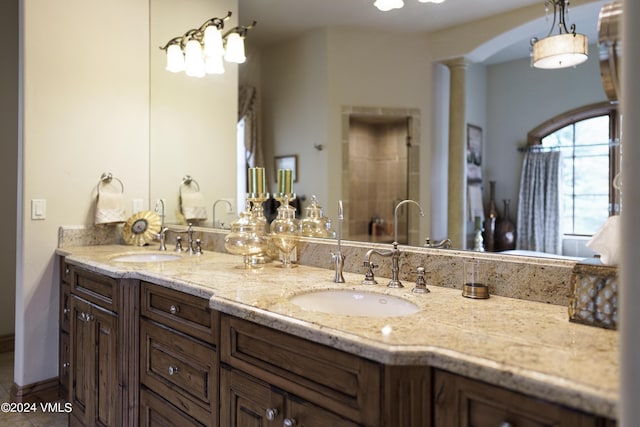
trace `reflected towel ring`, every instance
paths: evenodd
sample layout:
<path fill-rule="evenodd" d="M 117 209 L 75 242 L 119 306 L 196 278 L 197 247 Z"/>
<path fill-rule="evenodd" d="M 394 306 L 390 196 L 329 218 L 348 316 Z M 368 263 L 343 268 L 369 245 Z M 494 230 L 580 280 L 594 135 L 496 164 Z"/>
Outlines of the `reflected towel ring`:
<path fill-rule="evenodd" d="M 193 184 L 195 187 L 195 192 L 199 192 L 200 188 L 198 182 L 189 175 L 185 175 L 182 180 L 182 184 L 180 188 L 180 194 L 182 194 L 182 189 L 185 185 L 189 187 Z"/>
<path fill-rule="evenodd" d="M 121 187 L 121 193 L 124 193 L 124 185 L 122 181 L 118 178 L 113 176 L 111 172 L 105 172 L 101 175 L 100 180 L 97 185 L 97 190 L 98 196 L 100 193 L 100 187 L 103 183 L 105 185 L 111 183 L 114 178 L 120 185 Z"/>

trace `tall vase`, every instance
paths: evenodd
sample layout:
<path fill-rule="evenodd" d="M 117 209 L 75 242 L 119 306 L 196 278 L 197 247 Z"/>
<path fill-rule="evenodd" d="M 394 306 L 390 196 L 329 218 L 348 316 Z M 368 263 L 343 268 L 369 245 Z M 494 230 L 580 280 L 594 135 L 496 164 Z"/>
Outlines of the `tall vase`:
<path fill-rule="evenodd" d="M 515 249 L 515 225 L 511 219 L 509 210 L 510 204 L 510 199 L 504 199 L 504 217 L 497 222 L 496 229 L 496 233 L 495 242 L 497 251 L 511 250 Z"/>
<path fill-rule="evenodd" d="M 495 201 L 495 187 L 496 181 L 490 181 L 490 198 L 489 209 L 487 215 L 485 219 L 484 230 L 484 240 L 485 250 L 491 252 L 495 251 L 495 245 L 496 223 L 498 214 Z"/>

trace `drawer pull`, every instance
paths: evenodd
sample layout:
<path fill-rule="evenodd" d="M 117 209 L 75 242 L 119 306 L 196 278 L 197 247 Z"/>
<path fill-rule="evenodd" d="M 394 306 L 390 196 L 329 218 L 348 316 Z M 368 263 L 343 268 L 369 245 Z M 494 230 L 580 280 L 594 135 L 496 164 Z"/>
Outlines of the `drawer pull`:
<path fill-rule="evenodd" d="M 296 425 L 296 420 L 292 418 L 285 418 L 283 424 L 284 427 L 295 427 Z"/>
<path fill-rule="evenodd" d="M 498 427 L 515 427 L 512 423 L 505 421 L 501 423 Z"/>
<path fill-rule="evenodd" d="M 171 305 L 169 310 L 171 314 L 175 314 L 174 315 L 180 311 L 180 307 L 176 305 Z"/>
<path fill-rule="evenodd" d="M 278 414 L 279 413 L 277 409 L 273 408 L 268 408 L 266 411 L 266 419 L 269 421 L 274 421 Z"/>
<path fill-rule="evenodd" d="M 70 268 L 68 267 L 65 268 L 65 273 L 66 275 L 70 274 Z"/>
<path fill-rule="evenodd" d="M 65 315 L 69 313 L 71 310 L 69 308 L 65 307 L 63 310 L 63 314 L 65 314 Z"/>
<path fill-rule="evenodd" d="M 178 373 L 179 370 L 177 366 L 169 366 L 168 371 L 171 376 L 177 373 Z"/>
<path fill-rule="evenodd" d="M 63 369 L 68 369 L 70 365 L 70 363 L 68 362 L 66 362 L 62 364 Z"/>

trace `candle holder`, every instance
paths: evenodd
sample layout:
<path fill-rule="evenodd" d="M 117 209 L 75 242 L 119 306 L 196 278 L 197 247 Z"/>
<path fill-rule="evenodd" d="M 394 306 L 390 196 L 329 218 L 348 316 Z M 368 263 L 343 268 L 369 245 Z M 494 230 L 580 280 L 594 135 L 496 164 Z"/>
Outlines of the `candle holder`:
<path fill-rule="evenodd" d="M 305 209 L 306 215 L 302 222 L 301 234 L 305 237 L 330 238 L 335 238 L 335 233 L 333 230 L 331 221 L 328 217 L 324 216 L 322 208 L 319 204 L 315 195 L 312 195 L 311 200 L 311 204 Z"/>
<path fill-rule="evenodd" d="M 228 252 L 238 255 L 242 255 L 244 261 L 242 266 L 238 266 L 238 268 L 245 268 L 261 267 L 259 263 L 254 262 L 253 257 L 257 256 L 264 252 L 265 246 L 265 232 L 264 226 L 256 222 L 251 211 L 249 202 L 247 202 L 246 211 L 240 213 L 239 218 L 232 223 L 230 231 L 225 238 L 225 247 Z"/>
<path fill-rule="evenodd" d="M 273 220 L 270 227 L 271 233 L 271 240 L 281 253 L 282 268 L 292 268 L 297 266 L 292 261 L 292 254 L 295 252 L 300 233 L 300 221 L 295 218 L 295 209 L 289 205 L 289 199 L 286 194 L 282 199 L 277 198 L 281 204 L 277 210 L 277 218 Z"/>
<path fill-rule="evenodd" d="M 267 263 L 271 261 L 271 258 L 267 255 L 268 237 L 269 229 L 267 224 L 267 220 L 264 214 L 264 210 L 263 203 L 270 198 L 270 193 L 247 193 L 246 199 L 251 205 L 250 210 L 254 221 L 256 225 L 256 232 L 260 234 L 263 240 L 263 251 L 257 254 L 251 255 L 251 265 L 259 265 Z"/>

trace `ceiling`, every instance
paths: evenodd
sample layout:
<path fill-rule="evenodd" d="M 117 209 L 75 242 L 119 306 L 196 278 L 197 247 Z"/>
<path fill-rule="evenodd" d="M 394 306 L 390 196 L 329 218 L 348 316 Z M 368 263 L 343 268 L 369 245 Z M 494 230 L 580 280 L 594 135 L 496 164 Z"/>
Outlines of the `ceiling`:
<path fill-rule="evenodd" d="M 441 4 L 421 3 L 417 0 L 404 0 L 405 4 L 403 8 L 386 12 L 382 12 L 373 6 L 374 0 L 239 0 L 239 22 L 247 26 L 253 19 L 259 21 L 248 39 L 252 45 L 263 47 L 271 45 L 311 30 L 324 27 L 345 26 L 362 29 L 404 33 L 423 34 L 491 16 L 500 13 L 540 4 L 540 17 L 544 19 L 544 0 L 452 0 L 448 0 Z M 587 35 L 591 44 L 597 40 L 597 18 L 600 7 L 609 1 L 599 0 L 589 7 L 571 9 L 566 24 L 575 23 L 578 31 Z M 528 56 L 530 35 L 523 35 L 522 40 L 515 40 L 511 48 L 489 59 L 487 63 L 494 63 Z M 571 3 L 585 4 L 589 2 L 580 0 Z M 544 26 L 542 33 L 546 32 L 548 27 Z"/>

